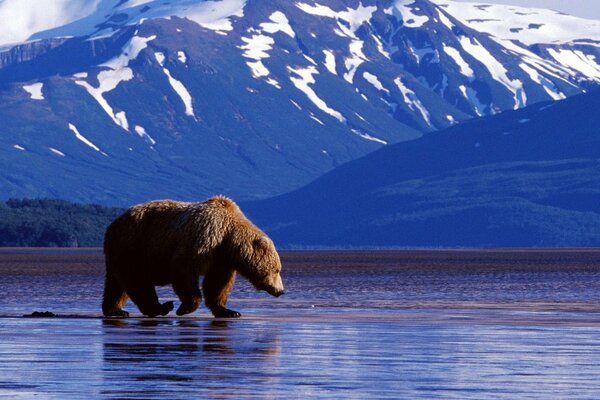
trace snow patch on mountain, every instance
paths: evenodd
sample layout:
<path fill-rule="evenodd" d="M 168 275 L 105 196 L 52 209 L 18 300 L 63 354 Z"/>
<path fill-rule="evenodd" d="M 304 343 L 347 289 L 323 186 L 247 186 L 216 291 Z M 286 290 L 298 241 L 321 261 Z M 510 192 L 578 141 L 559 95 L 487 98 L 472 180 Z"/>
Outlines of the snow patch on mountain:
<path fill-rule="evenodd" d="M 173 77 L 169 69 L 164 67 L 165 55 L 161 52 L 155 52 L 155 58 L 162 68 L 162 70 L 167 77 L 170 85 L 180 98 L 184 104 L 185 110 L 185 114 L 195 118 L 192 102 L 194 102 L 190 93 L 182 82 Z"/>
<path fill-rule="evenodd" d="M 248 37 L 242 37 L 241 40 L 247 43 L 244 45 L 240 46 L 240 49 L 244 50 L 243 56 L 247 58 L 258 60 L 269 57 L 268 51 L 272 49 L 272 45 L 274 44 L 274 39 L 269 36 L 258 34 Z"/>
<path fill-rule="evenodd" d="M 598 82 L 600 79 L 600 66 L 596 62 L 595 56 L 585 54 L 581 51 L 577 50 L 559 49 L 555 49 L 549 48 L 548 52 L 555 60 L 562 64 L 579 72 L 585 76 L 594 78 Z"/>
<path fill-rule="evenodd" d="M 164 18 L 168 18 L 175 16 L 188 19 L 207 29 L 212 30 L 219 34 L 224 35 L 233 30 L 232 17 L 243 18 L 246 0 L 219 0 L 221 1 L 209 0 L 200 2 L 196 0 L 180 0 L 175 3 L 158 0 L 153 1 L 135 2 L 125 2 L 118 7 L 112 12 L 127 15 L 126 25 L 134 25 L 140 23 L 145 19 Z M 101 0 L 106 3 L 109 0 Z"/>
<path fill-rule="evenodd" d="M 336 66 L 336 59 L 334 54 L 332 50 L 326 49 L 324 49 L 323 52 L 325 56 L 325 59 L 324 64 L 328 71 L 335 75 L 337 75 Z"/>
<path fill-rule="evenodd" d="M 427 125 L 431 126 L 430 113 L 417 96 L 415 92 L 410 89 L 402 82 L 401 78 L 397 77 L 394 82 L 403 96 L 405 104 L 414 111 L 418 111 L 421 115 L 423 119 L 427 124 Z"/>
<path fill-rule="evenodd" d="M 368 72 L 364 72 L 363 75 L 364 79 L 377 89 L 386 93 L 390 96 L 390 94 L 389 90 L 385 88 L 381 82 L 379 81 L 378 77 Z M 360 117 L 360 118 L 364 120 L 364 118 Z"/>
<path fill-rule="evenodd" d="M 257 60 L 259 61 L 252 62 L 248 62 L 246 63 L 250 69 L 253 77 L 256 78 L 266 77 L 266 76 L 270 75 L 270 72 L 262 62 L 261 60 Z"/>
<path fill-rule="evenodd" d="M 156 39 L 156 35 L 148 37 L 143 37 L 135 36 L 130 39 L 124 46 L 120 55 L 104 63 L 100 64 L 101 67 L 107 67 L 113 70 L 118 70 L 126 68 L 130 61 L 136 59 L 141 51 L 148 47 L 148 42 Z"/>
<path fill-rule="evenodd" d="M 159 52 L 154 52 L 155 58 L 160 65 L 163 66 L 166 58 L 164 54 L 165 53 Z"/>
<path fill-rule="evenodd" d="M 253 77 L 258 78 L 268 76 L 270 72 L 263 63 L 262 59 L 269 57 L 268 51 L 271 50 L 275 40 L 269 36 L 259 34 L 255 34 L 250 37 L 244 37 L 240 38 L 247 44 L 238 47 L 244 51 L 243 56 L 247 58 L 253 59 L 256 61 L 248 62 L 246 63 L 250 69 Z"/>
<path fill-rule="evenodd" d="M 89 147 L 98 152 L 99 152 L 105 156 L 107 156 L 106 152 L 101 151 L 100 148 L 80 133 L 77 127 L 71 123 L 68 124 L 69 130 L 71 130 L 72 131 L 75 137 Z"/>
<path fill-rule="evenodd" d="M 535 69 L 528 65 L 524 63 L 520 63 L 519 67 L 527 73 L 528 73 L 532 80 L 542 86 L 547 93 L 551 96 L 553 100 L 561 100 L 566 98 L 566 96 L 558 90 L 553 82 L 542 75 Z"/>
<path fill-rule="evenodd" d="M 446 54 L 452 58 L 452 59 L 458 66 L 461 74 L 472 80 L 476 77 L 473 70 L 468 63 L 464 60 L 462 56 L 458 50 L 445 44 L 441 44 L 443 45 L 443 49 Z"/>
<path fill-rule="evenodd" d="M 343 76 L 346 81 L 350 83 L 353 83 L 355 73 L 360 65 L 366 61 L 369 61 L 362 51 L 363 46 L 364 42 L 360 40 L 352 40 L 349 45 L 349 51 L 351 56 L 346 58 L 344 61 L 344 64 L 347 71 Z"/>
<path fill-rule="evenodd" d="M 295 37 L 295 33 L 291 27 L 287 18 L 282 12 L 276 11 L 269 16 L 270 22 L 261 23 L 259 29 L 250 28 L 248 31 L 253 34 L 249 37 L 242 37 L 241 39 L 246 44 L 238 46 L 243 52 L 243 57 L 255 60 L 246 62 L 254 78 L 260 78 L 269 76 L 270 72 L 267 67 L 263 64 L 262 60 L 270 57 L 269 52 L 273 47 L 275 41 L 273 37 L 264 34 L 264 32 L 274 34 L 278 32 L 282 32 L 293 38 Z M 277 81 L 273 79 L 267 79 L 266 82 L 280 89 L 280 87 Z"/>
<path fill-rule="evenodd" d="M 585 19 L 546 9 L 527 8 L 510 5 L 491 4 L 487 2 L 477 3 L 469 3 L 447 0 L 431 0 L 455 18 L 469 27 L 478 31 L 487 33 L 500 38 L 519 41 L 527 45 L 542 43 L 565 43 L 585 39 L 600 41 L 600 21 Z"/>
<path fill-rule="evenodd" d="M 455 24 L 451 22 L 442 10 L 438 10 L 438 17 L 440 21 L 445 26 L 450 30 L 452 30 L 455 26 Z"/>
<path fill-rule="evenodd" d="M 487 106 L 481 102 L 477 96 L 477 92 L 472 88 L 464 85 L 460 85 L 459 88 L 460 91 L 473 107 L 475 112 L 479 116 L 484 116 Z"/>
<path fill-rule="evenodd" d="M 192 97 L 187 89 L 182 82 L 176 79 L 172 76 L 170 72 L 167 68 L 163 68 L 164 73 L 167 75 L 170 84 L 175 91 L 181 99 L 184 104 L 185 110 L 185 114 L 195 118 L 195 116 L 192 104 Z"/>
<path fill-rule="evenodd" d="M 294 32 L 289 23 L 288 19 L 284 13 L 280 11 L 276 11 L 270 15 L 269 20 L 272 22 L 266 22 L 260 24 L 261 29 L 266 32 L 272 34 L 279 32 L 283 32 L 293 38 L 297 35 Z"/>
<path fill-rule="evenodd" d="M 117 126 L 118 125 L 122 127 L 127 131 L 129 131 L 129 125 L 125 111 L 120 111 L 115 114 L 115 118 L 117 122 Z"/>
<path fill-rule="evenodd" d="M 420 15 L 414 11 L 420 11 L 418 4 L 415 0 L 396 0 L 393 6 L 385 10 L 387 14 L 395 16 L 398 20 L 403 21 L 403 26 L 410 28 L 419 28 L 429 21 L 429 17 L 425 15 Z"/>
<path fill-rule="evenodd" d="M 323 122 L 311 113 L 310 116 L 311 119 L 315 121 L 319 124 L 323 126 L 326 125 Z"/>
<path fill-rule="evenodd" d="M 409 50 L 415 59 L 416 63 L 420 64 L 426 56 L 431 55 L 430 63 L 435 63 L 439 62 L 439 55 L 436 49 L 430 47 L 418 48 L 408 41 L 409 45 Z"/>
<path fill-rule="evenodd" d="M 338 30 L 335 31 L 339 36 L 343 36 L 357 39 L 355 33 L 361 25 L 368 22 L 372 17 L 373 13 L 377 10 L 377 6 L 363 6 L 360 1 L 358 8 L 354 9 L 349 7 L 343 11 L 336 11 L 326 6 L 316 3 L 312 5 L 305 3 L 296 3 L 297 7 L 306 13 L 312 15 L 326 17 L 336 19 L 338 24 Z"/>
<path fill-rule="evenodd" d="M 154 1 L 152 0 L 126 0 L 126 6 L 129 7 L 134 7 L 147 4 L 147 3 L 151 3 Z"/>
<path fill-rule="evenodd" d="M 564 65 L 543 58 L 526 48 L 517 45 L 515 42 L 505 39 L 496 38 L 492 37 L 493 40 L 502 46 L 507 50 L 520 57 L 527 63 L 539 71 L 558 79 L 571 86 L 576 86 L 567 79 L 577 74 L 578 73 Z"/>
<path fill-rule="evenodd" d="M 146 132 L 145 128 L 139 125 L 135 125 L 134 130 L 139 137 L 143 139 L 151 146 L 155 145 L 156 141 Z"/>
<path fill-rule="evenodd" d="M 26 85 L 22 86 L 23 89 L 28 93 L 29 93 L 31 99 L 36 100 L 43 100 L 45 99 L 42 91 L 43 87 L 43 83 L 39 82 L 38 83 L 34 83 L 30 85 Z"/>
<path fill-rule="evenodd" d="M 76 80 L 75 83 L 85 88 L 88 92 L 98 103 L 102 108 L 113 120 L 118 125 L 128 132 L 129 126 L 124 110 L 115 114 L 113 109 L 103 96 L 104 94 L 113 90 L 122 82 L 133 79 L 133 71 L 128 66 L 130 61 L 136 59 L 140 52 L 148 46 L 148 42 L 156 39 L 156 34 L 149 37 L 141 37 L 135 36 L 131 38 L 123 48 L 120 55 L 100 65 L 100 67 L 106 67 L 110 69 L 98 73 L 97 78 L 99 83 L 98 87 L 94 87 L 85 80 Z"/>
<path fill-rule="evenodd" d="M 302 108 L 298 103 L 291 99 L 289 99 L 292 104 L 295 107 L 299 110 L 302 111 Z"/>
<path fill-rule="evenodd" d="M 386 50 L 383 42 L 379 37 L 372 33 L 371 32 L 370 36 L 376 44 L 377 48 L 377 51 L 387 59 L 391 59 L 390 53 Z"/>
<path fill-rule="evenodd" d="M 512 92 L 514 97 L 515 102 L 514 109 L 525 107 L 527 104 L 527 99 L 522 82 L 517 79 L 510 79 L 507 75 L 508 71 L 486 48 L 477 41 L 477 39 L 460 36 L 459 39 L 463 49 L 476 59 L 482 63 L 490 73 L 495 80 L 499 82 Z"/>
<path fill-rule="evenodd" d="M 182 3 L 188 3 L 175 8 L 177 15 L 191 20 L 208 29 L 214 30 L 221 34 L 226 34 L 226 32 L 233 30 L 233 25 L 230 17 L 234 16 L 240 18 L 244 16 L 244 8 L 246 0 L 223 0 L 221 1 L 209 1 L 199 2 L 195 1 L 181 2 Z M 173 8 L 173 6 L 166 3 L 169 7 Z"/>
<path fill-rule="evenodd" d="M 319 97 L 309 85 L 316 82 L 314 76 L 312 75 L 319 74 L 318 70 L 313 66 L 309 66 L 305 68 L 299 68 L 295 69 L 288 66 L 288 70 L 297 77 L 291 76 L 290 77 L 291 82 L 300 90 L 305 93 L 309 100 L 325 113 L 335 118 L 340 122 L 344 123 L 346 119 L 341 113 L 328 106 L 326 102 Z"/>
<path fill-rule="evenodd" d="M 387 145 L 386 141 L 368 134 L 360 131 L 356 129 L 351 129 L 351 131 L 360 137 L 367 140 L 379 143 L 380 144 Z"/>
<path fill-rule="evenodd" d="M 265 82 L 270 85 L 273 86 L 278 89 L 281 89 L 281 85 L 280 85 L 279 81 L 278 81 L 274 79 L 269 77 L 270 78 L 265 79 Z"/>
<path fill-rule="evenodd" d="M 65 153 L 55 148 L 51 147 L 47 148 L 54 154 L 61 157 L 65 157 Z"/>

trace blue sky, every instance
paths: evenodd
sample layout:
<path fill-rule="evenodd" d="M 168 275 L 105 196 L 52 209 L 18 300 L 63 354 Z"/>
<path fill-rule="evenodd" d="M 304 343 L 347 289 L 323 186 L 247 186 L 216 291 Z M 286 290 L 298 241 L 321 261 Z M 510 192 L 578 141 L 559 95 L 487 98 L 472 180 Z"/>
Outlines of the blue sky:
<path fill-rule="evenodd" d="M 529 7 L 548 8 L 574 15 L 587 18 L 596 19 L 600 19 L 600 0 L 457 0 L 466 2 L 479 3 L 511 4 L 520 6 Z"/>

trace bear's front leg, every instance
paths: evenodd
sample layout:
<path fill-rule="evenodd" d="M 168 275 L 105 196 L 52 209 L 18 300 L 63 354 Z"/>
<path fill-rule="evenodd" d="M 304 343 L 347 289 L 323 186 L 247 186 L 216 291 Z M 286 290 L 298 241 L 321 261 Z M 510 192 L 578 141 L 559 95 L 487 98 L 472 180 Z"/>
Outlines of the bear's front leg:
<path fill-rule="evenodd" d="M 165 315 L 169 314 L 169 312 L 173 310 L 174 306 L 174 302 L 172 301 L 167 301 L 167 302 L 160 304 L 159 312 L 157 315 L 165 316 Z"/>
<path fill-rule="evenodd" d="M 142 282 L 132 286 L 127 289 L 130 297 L 138 307 L 143 314 L 149 317 L 163 316 L 168 314 L 174 307 L 173 301 L 168 301 L 164 303 L 159 303 L 157 294 L 153 285 L 146 282 Z"/>
<path fill-rule="evenodd" d="M 214 266 L 206 275 L 203 281 L 203 289 L 206 305 L 211 311 L 216 318 L 237 318 L 242 317 L 240 313 L 236 311 L 228 309 L 225 307 L 230 290 L 235 280 L 236 272 L 232 269 L 219 269 L 219 266 Z"/>
<path fill-rule="evenodd" d="M 174 301 L 168 301 L 164 303 L 158 303 L 158 301 L 156 305 L 143 305 L 139 307 L 141 312 L 147 316 L 150 317 L 162 316 L 166 316 L 169 312 L 173 310 L 174 306 Z"/>
<path fill-rule="evenodd" d="M 198 284 L 199 277 L 197 274 L 192 276 L 187 276 L 183 274 L 175 280 L 172 285 L 175 292 L 178 296 L 182 303 L 176 312 L 176 314 L 180 316 L 194 312 L 200 305 L 202 297 Z"/>

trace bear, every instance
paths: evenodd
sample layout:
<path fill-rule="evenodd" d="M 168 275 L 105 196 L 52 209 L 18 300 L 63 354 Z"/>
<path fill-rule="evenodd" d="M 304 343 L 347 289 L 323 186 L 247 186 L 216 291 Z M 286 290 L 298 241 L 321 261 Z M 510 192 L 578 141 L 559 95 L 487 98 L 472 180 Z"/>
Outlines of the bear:
<path fill-rule="evenodd" d="M 248 279 L 257 290 L 263 290 L 276 297 L 285 293 L 280 273 L 282 268 L 280 258 L 271 239 L 245 216 L 235 202 L 224 196 L 215 196 L 203 202 L 192 203 L 169 200 L 158 200 L 132 206 L 110 224 L 105 233 L 104 248 L 106 271 L 102 308 L 104 316 L 126 317 L 130 314 L 122 309 L 129 297 L 144 315 L 151 317 L 167 315 L 174 308 L 173 301 L 160 304 L 154 287 L 158 286 L 171 285 L 182 303 L 175 313 L 179 316 L 194 312 L 200 305 L 203 293 L 206 305 L 216 318 L 231 318 L 240 317 L 241 313 L 226 308 L 226 303 L 237 273 Z M 203 276 L 202 293 L 199 287 L 199 277 Z"/>

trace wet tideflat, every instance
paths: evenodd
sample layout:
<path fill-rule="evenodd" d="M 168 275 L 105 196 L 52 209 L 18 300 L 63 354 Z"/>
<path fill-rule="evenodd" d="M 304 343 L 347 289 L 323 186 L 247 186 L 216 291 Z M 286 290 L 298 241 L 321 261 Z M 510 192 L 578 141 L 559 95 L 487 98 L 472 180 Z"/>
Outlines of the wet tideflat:
<path fill-rule="evenodd" d="M 103 257 L 98 250 L 0 250 L 0 397 L 81 398 L 318 398 L 507 398 L 599 398 L 600 392 L 600 251 L 583 250 L 563 251 L 354 252 L 295 252 L 282 254 L 287 295 L 276 299 L 254 290 L 239 277 L 229 304 L 244 315 L 240 320 L 214 320 L 204 307 L 189 317 L 141 318 L 131 302 L 127 307 L 136 319 L 101 319 L 99 308 L 103 282 Z M 49 310 L 59 315 L 55 318 L 22 318 L 22 314 Z M 163 300 L 177 299 L 169 288 L 158 291 Z"/>

